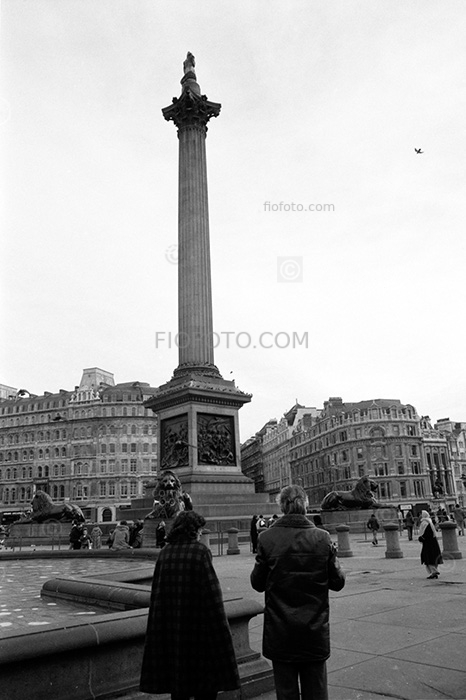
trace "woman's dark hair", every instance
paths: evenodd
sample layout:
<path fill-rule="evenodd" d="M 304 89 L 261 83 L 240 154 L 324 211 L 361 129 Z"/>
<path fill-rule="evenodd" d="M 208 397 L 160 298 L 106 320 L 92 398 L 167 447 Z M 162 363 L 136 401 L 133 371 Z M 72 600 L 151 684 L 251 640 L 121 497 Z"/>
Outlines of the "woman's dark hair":
<path fill-rule="evenodd" d="M 196 540 L 199 529 L 203 527 L 207 523 L 204 517 L 194 511 L 181 511 L 176 517 L 174 521 L 173 526 L 167 538 L 168 543 L 172 544 L 181 541 L 185 541 Z"/>

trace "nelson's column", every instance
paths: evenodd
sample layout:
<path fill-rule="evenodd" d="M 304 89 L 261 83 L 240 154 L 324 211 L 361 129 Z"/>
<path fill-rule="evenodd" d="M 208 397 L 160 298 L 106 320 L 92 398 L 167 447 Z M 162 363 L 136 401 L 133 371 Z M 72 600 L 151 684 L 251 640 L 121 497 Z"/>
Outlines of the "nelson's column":
<path fill-rule="evenodd" d="M 267 494 L 254 494 L 254 483 L 241 473 L 238 410 L 243 404 L 251 400 L 251 396 L 237 389 L 234 382 L 223 379 L 214 361 L 208 203 L 205 141 L 209 119 L 219 116 L 221 105 L 202 96 L 196 76 L 194 56 L 189 52 L 185 61 L 181 96 L 173 99 L 172 104 L 161 111 L 165 119 L 174 122 L 178 132 L 179 146 L 178 261 L 178 317 L 179 363 L 170 381 L 158 388 L 154 396 L 146 404 L 159 416 L 159 470 L 170 469 L 177 474 L 183 486 L 192 496 L 195 509 L 202 505 L 204 515 L 238 514 L 238 509 L 217 511 L 212 504 L 242 503 L 241 512 L 245 515 L 252 514 Z"/>

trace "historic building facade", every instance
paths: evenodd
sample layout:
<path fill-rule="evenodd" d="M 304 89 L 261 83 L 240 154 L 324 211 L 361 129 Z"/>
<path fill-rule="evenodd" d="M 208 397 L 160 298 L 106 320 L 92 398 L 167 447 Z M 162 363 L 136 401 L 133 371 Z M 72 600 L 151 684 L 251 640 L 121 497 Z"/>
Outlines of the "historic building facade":
<path fill-rule="evenodd" d="M 311 508 L 318 508 L 325 495 L 333 490 L 351 490 L 362 476 L 367 475 L 378 484 L 377 499 L 382 503 L 399 506 L 405 509 L 416 504 L 432 502 L 447 508 L 457 500 L 463 473 L 466 481 L 466 435 L 458 427 L 451 429 L 444 423 L 433 428 L 428 417 L 420 417 L 413 406 L 396 400 L 378 399 L 345 404 L 340 397 L 333 397 L 324 403 L 324 409 L 307 409 L 297 404 L 277 423 L 268 422 L 269 427 L 262 439 L 262 463 L 264 488 L 273 498 L 282 487 L 290 483 L 302 484 L 308 494 Z M 258 441 L 252 449 L 258 451 Z"/>
<path fill-rule="evenodd" d="M 441 487 L 435 495 L 452 501 L 456 497 L 446 442 L 437 431 L 433 431 L 428 419 L 419 417 L 413 405 L 403 405 L 400 401 L 380 399 L 355 403 L 344 403 L 340 397 L 334 397 L 325 402 L 323 412 L 316 424 L 306 431 L 298 424 L 291 440 L 291 473 L 293 481 L 302 481 L 313 507 L 318 507 L 326 494 L 333 490 L 350 490 L 363 475 L 367 475 L 378 484 L 377 499 L 382 503 L 405 506 L 428 501 L 433 498 L 435 489 Z"/>
<path fill-rule="evenodd" d="M 277 425 L 276 419 L 271 419 L 253 436 L 248 439 L 245 443 L 241 445 L 241 466 L 243 474 L 252 480 L 255 485 L 255 492 L 260 493 L 265 492 L 264 479 L 263 446 L 264 436 Z"/>
<path fill-rule="evenodd" d="M 290 410 L 285 413 L 278 423 L 272 425 L 263 437 L 263 457 L 264 489 L 269 493 L 272 500 L 277 496 L 282 488 L 293 482 L 291 468 L 290 470 L 291 460 L 290 455 L 292 434 L 297 423 L 301 421 L 303 425 L 311 425 L 321 413 L 320 409 L 306 407 L 296 403 Z"/>
<path fill-rule="evenodd" d="M 130 500 L 144 495 L 143 483 L 155 478 L 157 470 L 157 418 L 151 410 L 144 407 L 143 402 L 152 396 L 154 390 L 147 383 L 135 382 L 115 384 L 112 373 L 96 368 L 83 370 L 82 382 L 72 391 L 61 390 L 57 393 L 46 392 L 41 396 L 33 395 L 22 389 L 0 400 L 0 513 L 25 511 L 29 509 L 35 490 L 44 490 L 57 502 L 69 501 L 80 506 L 88 519 L 100 521 L 115 519 L 116 508 L 130 504 Z"/>
<path fill-rule="evenodd" d="M 452 475 L 455 482 L 455 488 L 458 501 L 463 508 L 466 506 L 466 422 L 453 422 L 448 418 L 438 420 L 434 427 L 447 442 L 450 462 L 452 466 Z"/>

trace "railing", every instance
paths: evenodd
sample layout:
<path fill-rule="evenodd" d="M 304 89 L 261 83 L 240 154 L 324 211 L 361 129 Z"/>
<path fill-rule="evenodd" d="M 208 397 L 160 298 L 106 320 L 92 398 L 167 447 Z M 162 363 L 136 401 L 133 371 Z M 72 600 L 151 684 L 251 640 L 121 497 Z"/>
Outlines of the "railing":
<path fill-rule="evenodd" d="M 217 529 L 211 530 L 208 528 L 204 529 L 205 537 L 204 541 L 210 548 L 213 556 L 224 556 L 227 552 L 229 541 L 229 535 L 228 530 L 224 530 L 219 527 Z M 249 530 L 238 530 L 238 545 L 244 547 L 248 551 L 252 551 L 252 547 L 250 537 L 250 531 Z"/>

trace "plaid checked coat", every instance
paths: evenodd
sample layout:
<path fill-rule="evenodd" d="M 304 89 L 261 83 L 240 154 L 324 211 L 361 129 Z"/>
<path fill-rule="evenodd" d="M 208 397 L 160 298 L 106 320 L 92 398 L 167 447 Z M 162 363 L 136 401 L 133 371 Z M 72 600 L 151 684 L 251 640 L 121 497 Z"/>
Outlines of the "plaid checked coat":
<path fill-rule="evenodd" d="M 140 685 L 141 690 L 148 693 L 171 693 L 192 695 L 204 692 L 235 689 L 240 687 L 237 664 L 230 630 L 224 608 L 220 585 L 212 563 L 211 551 L 199 541 L 186 541 L 166 545 L 158 557 L 154 574 Z"/>

